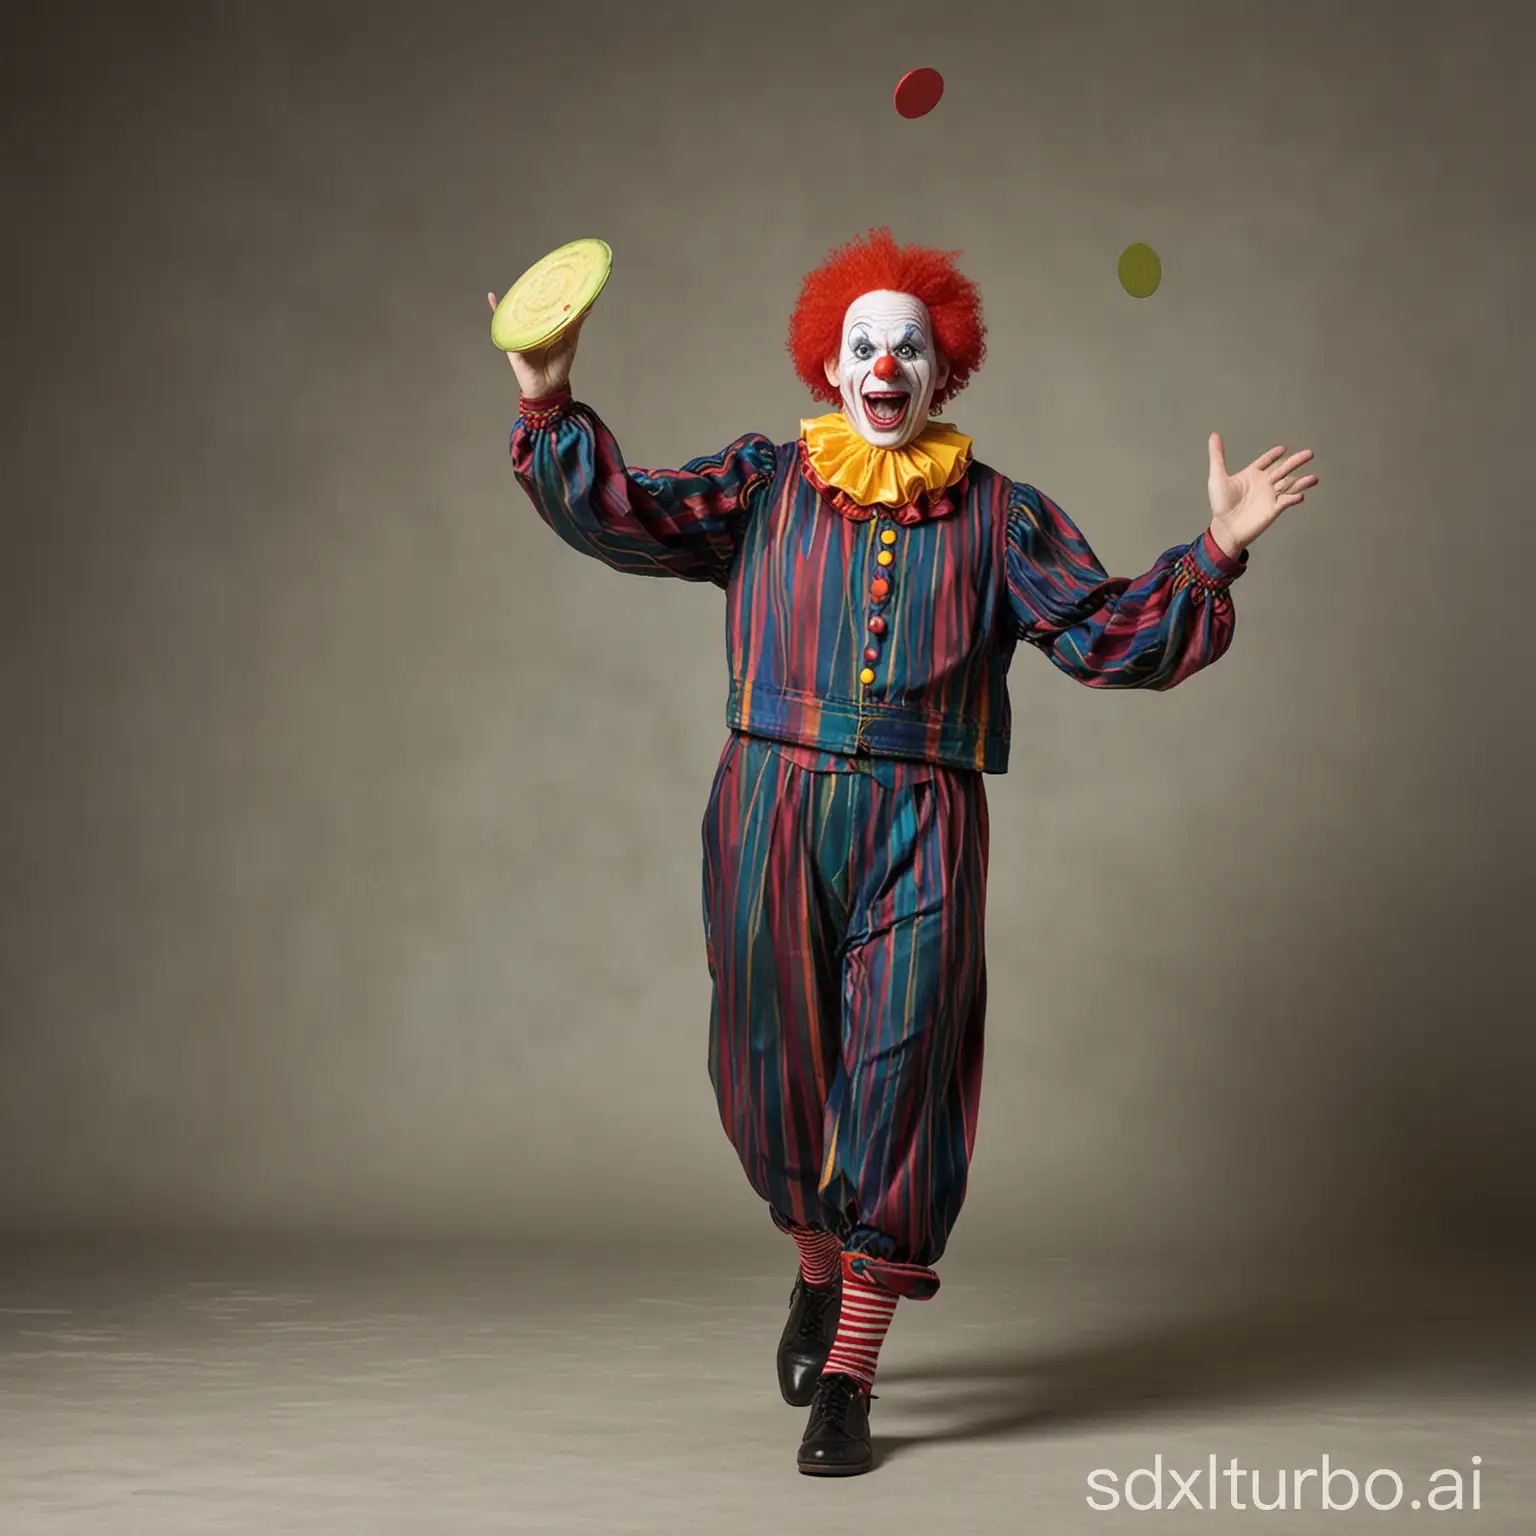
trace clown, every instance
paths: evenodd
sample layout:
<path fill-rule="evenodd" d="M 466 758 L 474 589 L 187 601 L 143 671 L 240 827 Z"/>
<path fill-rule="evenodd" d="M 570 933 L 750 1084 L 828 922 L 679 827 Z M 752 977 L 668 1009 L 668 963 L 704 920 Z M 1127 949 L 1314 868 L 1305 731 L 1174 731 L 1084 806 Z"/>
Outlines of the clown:
<path fill-rule="evenodd" d="M 751 433 L 674 471 L 633 470 L 597 414 L 573 400 L 568 384 L 580 323 L 540 353 L 508 354 L 523 396 L 509 447 L 516 476 L 540 516 L 565 542 L 622 572 L 711 583 L 725 591 L 729 730 L 703 818 L 703 913 L 712 998 L 709 1065 L 724 1129 L 774 1223 L 798 1245 L 800 1265 L 776 1359 L 781 1395 L 811 1412 L 797 1455 L 803 1473 L 861 1473 L 871 1465 L 868 1406 L 882 1343 L 900 1298 L 927 1299 L 965 1193 L 981 1081 L 986 983 L 983 928 L 989 842 L 984 776 L 1007 770 L 1011 735 L 1007 672 L 1021 641 L 1089 687 L 1167 690 L 1221 657 L 1234 635 L 1231 586 L 1248 565 L 1247 546 L 1318 480 L 1296 473 L 1312 454 L 1275 447 L 1233 476 L 1216 434 L 1209 439 L 1209 527 L 1134 579 L 1110 577 L 1062 508 L 1032 485 L 1010 480 L 973 457 L 971 439 L 933 416 L 962 389 L 985 355 L 980 296 L 949 255 L 874 232 L 839 249 L 806 278 L 790 325 L 789 350 L 811 395 L 837 408 L 808 421 L 788 444 Z"/>

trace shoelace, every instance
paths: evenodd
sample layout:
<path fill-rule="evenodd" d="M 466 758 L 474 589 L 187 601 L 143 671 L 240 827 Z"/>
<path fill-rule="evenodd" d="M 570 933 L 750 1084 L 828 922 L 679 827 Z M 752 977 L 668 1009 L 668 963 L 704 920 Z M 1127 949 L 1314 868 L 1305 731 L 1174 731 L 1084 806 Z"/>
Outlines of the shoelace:
<path fill-rule="evenodd" d="M 851 1378 L 836 1374 L 830 1377 L 822 1377 L 818 1392 L 814 1422 L 818 1425 L 830 1422 L 839 1424 L 846 1416 L 855 1398 L 864 1395 L 875 1401 L 876 1396 Z"/>
<path fill-rule="evenodd" d="M 807 1300 L 801 1316 L 798 1334 L 800 1338 L 815 1339 L 821 1331 L 826 1314 L 840 1300 L 840 1293 L 836 1290 L 823 1291 L 806 1286 L 805 1291 Z"/>

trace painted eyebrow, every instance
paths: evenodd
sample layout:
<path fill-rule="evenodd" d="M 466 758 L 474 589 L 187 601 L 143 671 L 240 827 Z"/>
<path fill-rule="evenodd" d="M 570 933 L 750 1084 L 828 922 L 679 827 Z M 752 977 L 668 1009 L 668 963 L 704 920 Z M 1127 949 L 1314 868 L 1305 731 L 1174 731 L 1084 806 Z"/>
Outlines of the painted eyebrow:
<path fill-rule="evenodd" d="M 866 318 L 855 319 L 853 328 L 850 332 L 848 340 L 849 345 L 856 345 L 860 340 L 869 341 L 868 328 L 877 322 Z M 921 351 L 925 346 L 921 330 L 913 323 L 909 322 L 902 337 L 902 342 L 914 344 Z"/>

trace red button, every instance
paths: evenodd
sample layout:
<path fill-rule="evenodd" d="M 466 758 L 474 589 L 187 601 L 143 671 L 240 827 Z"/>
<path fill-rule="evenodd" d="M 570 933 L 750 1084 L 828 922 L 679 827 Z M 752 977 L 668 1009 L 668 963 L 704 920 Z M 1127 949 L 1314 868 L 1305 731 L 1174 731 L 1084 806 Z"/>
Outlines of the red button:
<path fill-rule="evenodd" d="M 870 618 L 868 622 L 868 627 L 871 632 L 877 635 L 883 635 L 886 630 L 886 622 L 884 618 L 877 615 Z"/>
<path fill-rule="evenodd" d="M 871 646 L 866 648 L 864 655 L 865 659 L 872 663 L 879 659 L 879 650 L 875 647 Z"/>
<path fill-rule="evenodd" d="M 878 600 L 886 597 L 890 589 L 890 582 L 883 578 L 877 578 L 871 582 L 871 596 Z"/>

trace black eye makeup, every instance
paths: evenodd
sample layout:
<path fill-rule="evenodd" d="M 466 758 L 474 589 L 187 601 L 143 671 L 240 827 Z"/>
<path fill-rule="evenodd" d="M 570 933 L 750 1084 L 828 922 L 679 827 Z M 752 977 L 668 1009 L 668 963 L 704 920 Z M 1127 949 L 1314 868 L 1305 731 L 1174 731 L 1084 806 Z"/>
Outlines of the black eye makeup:
<path fill-rule="evenodd" d="M 909 363 L 925 357 L 925 342 L 921 332 L 917 327 L 909 325 L 903 338 L 892 347 L 892 354 Z M 861 361 L 867 361 L 877 350 L 870 336 L 861 330 L 854 333 L 849 339 L 847 345 L 850 356 Z"/>

